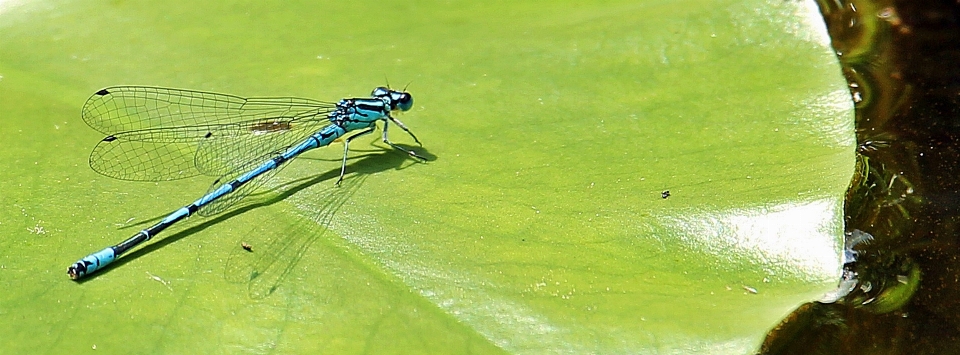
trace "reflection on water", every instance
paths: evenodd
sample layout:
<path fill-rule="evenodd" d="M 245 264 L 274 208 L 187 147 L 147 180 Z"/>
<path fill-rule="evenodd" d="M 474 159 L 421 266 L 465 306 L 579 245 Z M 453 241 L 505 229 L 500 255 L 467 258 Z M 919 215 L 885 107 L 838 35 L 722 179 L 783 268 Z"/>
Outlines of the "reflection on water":
<path fill-rule="evenodd" d="M 846 230 L 861 229 L 875 236 L 876 240 L 861 247 L 856 269 L 861 279 L 855 291 L 835 304 L 804 304 L 769 333 L 760 353 L 768 354 L 960 354 L 960 252 L 957 235 L 960 219 L 960 108 L 960 3 L 954 1 L 818 0 L 857 108 L 858 171 L 845 199 Z"/>

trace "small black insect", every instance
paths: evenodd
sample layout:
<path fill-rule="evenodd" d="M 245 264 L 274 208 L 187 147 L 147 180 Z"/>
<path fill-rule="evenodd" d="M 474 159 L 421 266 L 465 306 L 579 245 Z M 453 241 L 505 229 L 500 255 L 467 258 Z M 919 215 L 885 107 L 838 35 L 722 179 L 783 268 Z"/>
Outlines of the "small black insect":
<path fill-rule="evenodd" d="M 661 194 L 662 199 L 666 199 L 671 196 L 670 191 L 668 190 L 663 190 Z"/>

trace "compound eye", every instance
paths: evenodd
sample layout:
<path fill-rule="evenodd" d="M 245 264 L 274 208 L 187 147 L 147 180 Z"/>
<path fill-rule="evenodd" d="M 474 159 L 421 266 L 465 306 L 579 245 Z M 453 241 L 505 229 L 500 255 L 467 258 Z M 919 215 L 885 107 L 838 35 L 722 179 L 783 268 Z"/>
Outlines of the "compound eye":
<path fill-rule="evenodd" d="M 400 94 L 397 100 L 396 106 L 402 111 L 407 111 L 411 108 L 413 104 L 413 100 L 412 96 L 408 93 L 404 93 L 406 92 Z"/>

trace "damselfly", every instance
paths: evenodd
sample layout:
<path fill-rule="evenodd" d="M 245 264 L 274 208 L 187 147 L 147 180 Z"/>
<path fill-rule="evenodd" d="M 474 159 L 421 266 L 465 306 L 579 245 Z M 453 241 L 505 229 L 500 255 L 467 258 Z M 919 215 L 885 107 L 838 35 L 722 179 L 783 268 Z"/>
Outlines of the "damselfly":
<path fill-rule="evenodd" d="M 378 121 L 383 121 L 383 142 L 421 161 L 427 160 L 415 152 L 396 145 L 387 138 L 388 126 L 391 121 L 405 131 L 419 144 L 419 140 L 404 124 L 390 114 L 396 110 L 407 111 L 412 107 L 413 99 L 409 93 L 382 87 L 374 89 L 370 98 L 345 99 L 332 103 L 299 98 L 246 98 L 230 95 L 178 89 L 135 86 L 118 86 L 100 90 L 88 99 L 82 108 L 82 117 L 89 126 L 107 135 L 94 149 L 90 157 L 90 167 L 101 174 L 122 180 L 151 181 L 175 180 L 200 175 L 220 176 L 205 195 L 192 203 L 176 210 L 158 222 L 120 243 L 87 256 L 69 267 L 67 273 L 75 281 L 102 268 L 130 249 L 149 240 L 161 231 L 193 214 L 212 215 L 223 211 L 248 195 L 277 173 L 286 162 L 311 149 L 326 146 L 349 132 L 360 131 L 344 139 L 344 151 L 338 184 L 343 180 L 350 141 L 375 131 Z"/>

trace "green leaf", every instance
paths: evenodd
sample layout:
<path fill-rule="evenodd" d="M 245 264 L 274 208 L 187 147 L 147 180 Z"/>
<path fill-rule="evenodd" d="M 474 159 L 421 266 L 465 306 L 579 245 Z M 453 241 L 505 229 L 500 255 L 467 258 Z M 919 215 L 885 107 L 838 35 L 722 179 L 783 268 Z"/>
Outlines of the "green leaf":
<path fill-rule="evenodd" d="M 260 3 L 150 2 L 0 4 L 0 120 L 2 131 L 0 186 L 0 353 L 66 353 L 95 349 L 112 353 L 753 353 L 768 330 L 799 304 L 814 300 L 837 285 L 842 241 L 842 197 L 854 167 L 853 107 L 817 10 L 812 3 L 788 1 L 578 2 L 403 2 Z M 413 93 L 415 108 L 399 118 L 422 140 L 422 148 L 395 127 L 390 138 L 431 158 L 423 164 L 390 150 L 375 137 L 354 142 L 343 187 L 335 187 L 341 151 L 337 143 L 293 161 L 269 187 L 223 216 L 189 219 L 82 283 L 69 282 L 64 269 L 84 255 L 120 241 L 201 195 L 213 178 L 152 184 L 115 181 L 89 170 L 86 155 L 102 136 L 83 124 L 78 112 L 86 97 L 105 85 L 130 84 L 182 87 L 251 96 L 301 96 L 327 100 L 364 96 L 386 80 Z"/>

